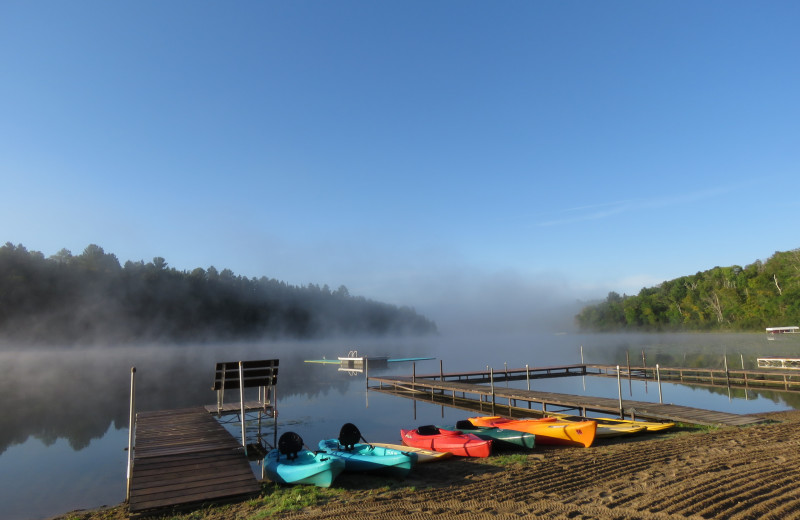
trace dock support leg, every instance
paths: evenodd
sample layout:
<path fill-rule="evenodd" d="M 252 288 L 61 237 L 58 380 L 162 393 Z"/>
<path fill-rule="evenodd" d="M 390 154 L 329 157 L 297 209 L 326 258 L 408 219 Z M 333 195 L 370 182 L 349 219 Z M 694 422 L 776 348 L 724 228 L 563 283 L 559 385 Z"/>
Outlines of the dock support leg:
<path fill-rule="evenodd" d="M 492 408 L 492 415 L 495 415 L 495 392 L 494 387 L 493 370 L 490 366 L 489 370 L 490 384 L 491 388 Z"/>
<path fill-rule="evenodd" d="M 620 375 L 620 368 L 618 364 L 617 367 L 617 378 L 618 384 L 619 406 L 619 413 L 620 419 L 624 419 L 624 416 L 622 400 L 621 384 Z"/>
<path fill-rule="evenodd" d="M 660 377 L 660 369 L 659 364 L 656 364 L 656 372 L 658 384 L 659 396 L 659 403 L 663 405 L 662 393 L 662 389 Z"/>
<path fill-rule="evenodd" d="M 245 412 L 244 391 L 243 366 L 243 361 L 239 361 L 239 378 L 240 400 L 241 426 L 242 441 L 242 445 L 244 449 L 245 455 L 247 455 L 246 430 L 246 419 Z"/>
<path fill-rule="evenodd" d="M 129 430 L 128 437 L 127 468 L 126 501 L 126 502 L 130 500 L 130 487 L 132 475 L 132 464 L 134 436 L 135 420 L 135 376 L 136 368 L 131 366 L 130 397 Z"/>

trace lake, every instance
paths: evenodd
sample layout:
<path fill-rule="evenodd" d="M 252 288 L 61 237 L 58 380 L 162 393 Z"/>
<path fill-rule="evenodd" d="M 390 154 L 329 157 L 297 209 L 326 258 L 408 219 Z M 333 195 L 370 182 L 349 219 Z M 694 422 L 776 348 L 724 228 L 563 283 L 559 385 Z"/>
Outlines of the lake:
<path fill-rule="evenodd" d="M 416 362 L 416 373 L 438 373 L 440 359 L 445 371 L 515 368 L 579 363 L 582 357 L 588 363 L 626 364 L 626 355 L 633 365 L 640 365 L 643 352 L 648 366 L 696 365 L 722 367 L 727 356 L 728 366 L 754 368 L 757 355 L 797 355 L 800 337 L 768 342 L 763 334 L 600 334 L 530 334 L 526 335 L 341 340 L 305 342 L 267 341 L 261 343 L 160 347 L 69 349 L 34 349 L 0 352 L 0 401 L 3 413 L 0 434 L 0 507 L 6 520 L 41 519 L 74 510 L 117 504 L 124 501 L 131 366 L 136 366 L 136 404 L 139 411 L 186 407 L 216 403 L 215 393 L 211 391 L 215 362 L 275 358 L 281 359 L 277 390 L 278 432 L 297 431 L 311 447 L 320 439 L 336 437 L 343 422 L 354 422 L 368 441 L 399 442 L 399 428 L 415 425 L 457 421 L 466 417 L 467 412 L 367 391 L 364 376 L 338 371 L 337 366 L 303 363 L 311 359 L 333 359 L 354 349 L 365 355 L 397 358 L 434 356 L 435 360 Z M 800 408 L 799 395 L 767 390 L 733 391 L 663 383 L 663 402 L 737 413 L 758 413 Z M 615 379 L 577 377 L 532 381 L 532 389 L 616 398 L 619 393 Z M 654 382 L 625 382 L 622 399 L 658 402 L 658 390 Z M 382 374 L 411 374 L 411 363 L 392 363 Z"/>

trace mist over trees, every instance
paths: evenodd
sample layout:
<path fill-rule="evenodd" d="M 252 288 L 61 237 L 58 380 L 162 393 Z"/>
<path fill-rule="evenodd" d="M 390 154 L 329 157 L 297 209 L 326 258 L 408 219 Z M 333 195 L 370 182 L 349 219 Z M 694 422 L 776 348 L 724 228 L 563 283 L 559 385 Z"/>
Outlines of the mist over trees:
<path fill-rule="evenodd" d="M 667 281 L 655 287 L 644 288 L 634 297 L 611 292 L 604 302 L 586 307 L 576 316 L 576 322 L 582 330 L 602 331 L 623 330 L 650 331 L 760 331 L 769 326 L 800 325 L 800 248 L 785 252 L 777 252 L 764 262 L 758 261 L 746 266 L 715 267 L 709 270 Z"/>
<path fill-rule="evenodd" d="M 116 256 L 93 244 L 76 257 L 65 248 L 47 259 L 41 252 L 29 251 L 23 246 L 6 243 L 0 250 L 0 341 L 10 344 L 40 344 L 75 345 L 157 342 L 190 342 L 247 339 L 264 337 L 313 338 L 340 335 L 377 335 L 426 334 L 436 332 L 436 324 L 409 308 L 399 307 L 350 295 L 344 285 L 335 290 L 311 284 L 301 287 L 265 277 L 249 279 L 235 274 L 228 269 L 198 268 L 188 272 L 170 268 L 164 258 L 156 257 L 149 263 L 127 261 L 122 267 Z"/>

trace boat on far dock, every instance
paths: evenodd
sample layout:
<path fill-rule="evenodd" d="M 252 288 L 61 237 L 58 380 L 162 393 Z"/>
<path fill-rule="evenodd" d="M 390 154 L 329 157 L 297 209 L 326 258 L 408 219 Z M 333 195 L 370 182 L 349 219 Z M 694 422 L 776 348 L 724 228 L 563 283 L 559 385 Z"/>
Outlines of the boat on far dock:
<path fill-rule="evenodd" d="M 800 333 L 800 326 L 784 326 L 780 327 L 767 327 L 766 330 L 767 340 L 774 340 L 778 337 L 785 334 L 796 334 Z"/>

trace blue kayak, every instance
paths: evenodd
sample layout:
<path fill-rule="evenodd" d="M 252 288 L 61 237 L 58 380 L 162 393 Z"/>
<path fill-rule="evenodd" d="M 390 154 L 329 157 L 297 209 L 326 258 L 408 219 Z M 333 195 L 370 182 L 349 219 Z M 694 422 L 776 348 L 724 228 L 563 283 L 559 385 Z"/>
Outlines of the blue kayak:
<path fill-rule="evenodd" d="M 280 438 L 277 449 L 270 450 L 264 459 L 265 471 L 270 480 L 282 484 L 312 484 L 319 487 L 330 487 L 335 478 L 345 469 L 345 462 L 340 458 L 324 453 L 315 453 L 303 448 L 303 441 L 295 432 L 286 432 Z"/>
<path fill-rule="evenodd" d="M 389 448 L 374 446 L 369 444 L 357 443 L 348 449 L 340 443 L 338 439 L 329 439 L 319 441 L 319 449 L 332 457 L 341 459 L 345 465 L 345 471 L 352 472 L 365 472 L 378 473 L 402 478 L 406 476 L 417 462 L 417 453 L 404 452 Z"/>
<path fill-rule="evenodd" d="M 406 476 L 416 463 L 418 458 L 417 454 L 385 447 L 373 446 L 365 440 L 356 426 L 351 423 L 346 423 L 341 428 L 338 439 L 323 440 L 319 442 L 319 449 L 334 457 L 341 459 L 345 464 L 345 471 L 354 472 L 365 472 L 378 473 L 402 478 Z"/>

